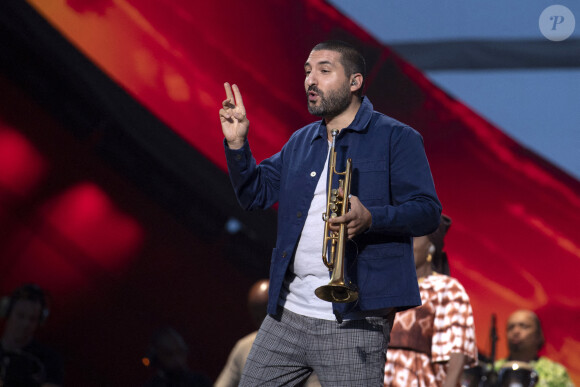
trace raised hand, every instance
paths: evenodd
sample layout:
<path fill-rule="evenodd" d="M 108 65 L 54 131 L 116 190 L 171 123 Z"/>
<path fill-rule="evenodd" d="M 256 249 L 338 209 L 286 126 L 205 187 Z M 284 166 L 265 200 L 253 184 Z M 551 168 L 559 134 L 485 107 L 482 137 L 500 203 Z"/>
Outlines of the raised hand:
<path fill-rule="evenodd" d="M 249 121 L 246 116 L 246 113 L 241 94 L 238 87 L 235 84 L 231 87 L 229 83 L 225 82 L 224 85 L 226 93 L 226 98 L 222 103 L 222 109 L 220 109 L 219 114 L 223 133 L 230 149 L 238 149 L 242 147 L 246 139 L 249 127 Z"/>

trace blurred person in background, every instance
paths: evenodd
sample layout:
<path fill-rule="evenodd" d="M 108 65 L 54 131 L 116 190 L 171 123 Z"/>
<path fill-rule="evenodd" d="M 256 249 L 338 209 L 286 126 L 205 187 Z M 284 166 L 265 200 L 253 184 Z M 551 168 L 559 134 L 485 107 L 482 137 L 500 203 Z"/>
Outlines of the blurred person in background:
<path fill-rule="evenodd" d="M 181 335 L 174 329 L 170 327 L 164 327 L 156 332 L 152 338 L 150 347 L 147 356 L 144 360 L 145 364 L 155 367 L 157 370 L 156 374 L 145 384 L 145 387 L 208 387 L 212 385 L 209 379 L 204 375 L 190 370 L 188 363 L 188 355 L 189 349 Z"/>
<path fill-rule="evenodd" d="M 45 292 L 37 284 L 27 284 L 14 290 L 10 296 L 3 297 L 0 301 L 0 316 L 3 320 L 2 333 L 0 341 L 0 386 L 60 387 L 63 382 L 63 368 L 61 359 L 58 353 L 38 341 L 35 337 L 39 328 L 46 320 L 49 314 L 49 307 Z"/>
<path fill-rule="evenodd" d="M 498 373 L 498 377 L 500 385 L 508 378 L 508 374 L 513 373 L 513 370 L 519 369 L 521 374 L 525 370 L 532 370 L 537 374 L 538 378 L 537 387 L 572 387 L 574 386 L 564 366 L 551 360 L 544 356 L 539 356 L 539 352 L 545 342 L 544 336 L 540 321 L 537 315 L 532 310 L 519 310 L 512 313 L 508 318 L 506 331 L 508 351 L 509 353 L 507 358 L 498 360 L 495 364 L 495 368 Z"/>
<path fill-rule="evenodd" d="M 385 368 L 385 386 L 407 387 L 458 386 L 464 366 L 475 364 L 477 357 L 473 314 L 469 297 L 463 287 L 456 279 L 449 276 L 449 267 L 446 254 L 443 250 L 445 236 L 451 224 L 451 218 L 442 214 L 440 224 L 437 230 L 429 235 L 414 238 L 413 245 L 415 263 L 422 303 L 421 306 L 397 313 L 391 334 L 391 340 Z"/>

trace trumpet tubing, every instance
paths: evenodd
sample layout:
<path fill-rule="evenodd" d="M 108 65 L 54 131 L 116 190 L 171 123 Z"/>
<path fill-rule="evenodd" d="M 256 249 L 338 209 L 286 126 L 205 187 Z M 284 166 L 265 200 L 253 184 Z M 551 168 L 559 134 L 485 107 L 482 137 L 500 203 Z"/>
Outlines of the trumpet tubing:
<path fill-rule="evenodd" d="M 315 291 L 316 296 L 324 301 L 343 303 L 352 302 L 358 299 L 358 292 L 355 285 L 351 283 L 345 283 L 345 269 L 344 264 L 347 235 L 346 225 L 342 222 L 339 226 L 339 231 L 330 231 L 328 220 L 331 218 L 344 215 L 348 212 L 348 198 L 350 191 L 352 168 L 352 161 L 349 157 L 346 164 L 346 168 L 344 172 L 336 172 L 336 162 L 335 141 L 338 131 L 332 131 L 332 140 L 329 158 L 329 172 L 327 190 L 327 198 L 326 211 L 322 216 L 324 223 L 325 221 L 322 257 L 323 263 L 332 273 L 330 282 L 326 285 L 318 287 Z M 332 189 L 333 178 L 334 174 L 345 177 L 337 182 L 343 192 L 342 197 L 339 194 L 339 189 Z M 328 248 L 330 244 L 330 253 Z"/>

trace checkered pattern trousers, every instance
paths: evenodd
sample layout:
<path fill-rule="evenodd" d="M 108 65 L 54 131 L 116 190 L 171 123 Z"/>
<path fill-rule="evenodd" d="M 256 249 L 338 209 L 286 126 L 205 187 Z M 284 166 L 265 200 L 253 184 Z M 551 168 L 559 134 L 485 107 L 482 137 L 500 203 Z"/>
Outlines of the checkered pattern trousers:
<path fill-rule="evenodd" d="M 300 386 L 314 370 L 323 386 L 371 386 L 382 387 L 384 383 L 384 371 L 388 341 L 395 314 L 394 310 L 385 317 L 368 317 L 358 320 L 346 320 L 341 323 L 298 315 L 282 308 L 276 317 L 267 316 L 261 326 L 248 357 L 239 386 L 246 387 L 269 386 Z"/>

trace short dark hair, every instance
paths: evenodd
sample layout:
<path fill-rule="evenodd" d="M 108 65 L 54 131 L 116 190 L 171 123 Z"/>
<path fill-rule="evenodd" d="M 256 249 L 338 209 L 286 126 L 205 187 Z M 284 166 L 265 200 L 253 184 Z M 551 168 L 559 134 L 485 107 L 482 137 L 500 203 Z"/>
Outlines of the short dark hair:
<path fill-rule="evenodd" d="M 49 310 L 47 296 L 43 289 L 37 285 L 32 283 L 28 283 L 14 290 L 10 296 L 3 297 L 0 303 L 0 317 L 9 318 L 10 315 L 16 303 L 21 300 L 29 301 L 41 305 L 41 310 L 40 323 L 44 322 L 48 316 Z"/>
<path fill-rule="evenodd" d="M 359 73 L 363 75 L 363 83 L 357 93 L 358 96 L 362 95 L 363 87 L 366 80 L 366 63 L 364 58 L 360 52 L 352 45 L 346 42 L 338 40 L 329 40 L 318 44 L 311 50 L 313 51 L 328 50 L 337 52 L 341 54 L 341 58 L 340 60 L 345 70 L 346 76 L 349 77 L 354 74 Z"/>

